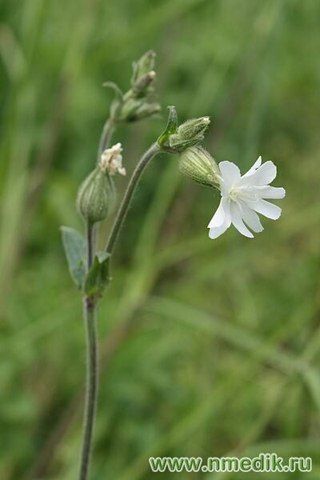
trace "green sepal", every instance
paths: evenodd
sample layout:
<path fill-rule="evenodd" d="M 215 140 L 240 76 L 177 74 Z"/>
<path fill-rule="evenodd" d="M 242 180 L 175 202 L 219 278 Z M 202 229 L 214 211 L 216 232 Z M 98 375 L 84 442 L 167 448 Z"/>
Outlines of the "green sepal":
<path fill-rule="evenodd" d="M 84 289 L 85 294 L 89 297 L 101 297 L 106 287 L 110 281 L 109 272 L 109 268 L 110 254 L 106 252 L 97 252 L 94 259 L 93 263 L 86 277 Z"/>
<path fill-rule="evenodd" d="M 70 274 L 76 285 L 79 289 L 83 289 L 86 274 L 85 269 L 85 254 L 86 250 L 84 237 L 76 230 L 72 228 L 64 226 L 61 226 L 60 228 L 62 236 L 62 241 L 70 273 Z"/>

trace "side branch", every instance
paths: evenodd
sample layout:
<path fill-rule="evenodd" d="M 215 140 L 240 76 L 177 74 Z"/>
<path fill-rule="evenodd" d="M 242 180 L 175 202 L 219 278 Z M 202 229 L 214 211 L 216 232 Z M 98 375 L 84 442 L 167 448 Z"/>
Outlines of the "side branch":
<path fill-rule="evenodd" d="M 119 232 L 122 226 L 127 214 L 133 195 L 141 177 L 144 170 L 151 160 L 161 151 L 161 147 L 157 143 L 153 143 L 141 158 L 136 167 L 129 182 L 128 186 L 126 190 L 112 227 L 110 235 L 105 248 L 106 252 L 111 254 L 117 240 Z"/>

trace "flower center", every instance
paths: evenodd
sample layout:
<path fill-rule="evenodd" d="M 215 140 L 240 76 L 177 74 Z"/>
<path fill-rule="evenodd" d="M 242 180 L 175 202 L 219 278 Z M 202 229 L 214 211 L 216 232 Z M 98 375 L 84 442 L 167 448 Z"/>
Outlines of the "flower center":
<path fill-rule="evenodd" d="M 257 195 L 253 187 L 235 186 L 230 189 L 229 194 L 229 198 L 233 201 L 238 202 L 239 200 L 246 201 L 253 201 L 257 200 Z"/>

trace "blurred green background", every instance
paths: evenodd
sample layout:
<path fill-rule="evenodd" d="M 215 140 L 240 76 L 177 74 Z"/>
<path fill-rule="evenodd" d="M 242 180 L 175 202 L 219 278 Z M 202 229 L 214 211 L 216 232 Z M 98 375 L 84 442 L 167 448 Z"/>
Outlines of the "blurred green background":
<path fill-rule="evenodd" d="M 116 81 L 124 90 L 128 88 L 132 61 L 151 48 L 157 51 L 158 92 L 164 116 L 119 129 L 113 140 L 124 143 L 124 163 L 130 173 L 138 157 L 162 130 L 166 120 L 166 105 L 176 104 L 181 121 L 192 116 L 211 115 L 213 122 L 205 144 L 218 161 L 230 159 L 246 170 L 260 154 L 278 165 L 277 185 L 287 187 L 287 197 L 282 203 L 283 215 L 278 222 L 264 220 L 265 231 L 251 241 L 230 230 L 215 242 L 208 239 L 206 226 L 219 200 L 209 190 L 180 177 L 175 156 L 159 156 L 148 169 L 135 198 L 113 260 L 113 282 L 99 308 L 99 332 L 102 353 L 100 395 L 91 480 L 145 480 L 151 478 L 148 456 L 184 456 L 253 455 L 260 452 L 275 452 L 279 455 L 310 455 L 315 465 L 312 474 L 273 474 L 272 479 L 320 479 L 320 379 L 319 375 L 320 323 L 320 219 L 319 186 L 320 178 L 319 99 L 320 2 L 313 0 L 3 0 L 0 5 L 1 132 L 0 329 L 0 480 L 71 480 L 77 477 L 85 366 L 85 343 L 79 295 L 69 277 L 60 241 L 59 225 L 83 228 L 74 206 L 77 186 L 94 164 L 99 135 L 113 95 L 101 86 L 106 79 Z M 162 478 L 245 480 L 248 474 L 164 474 Z M 255 473 L 249 478 L 270 479 L 271 475 Z M 118 180 L 120 195 L 128 178 Z"/>

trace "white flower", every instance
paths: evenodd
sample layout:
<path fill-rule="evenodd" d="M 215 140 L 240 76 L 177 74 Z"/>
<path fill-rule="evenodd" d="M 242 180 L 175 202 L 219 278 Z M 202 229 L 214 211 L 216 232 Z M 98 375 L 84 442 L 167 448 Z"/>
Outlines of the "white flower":
<path fill-rule="evenodd" d="M 126 171 L 122 164 L 122 157 L 121 153 L 123 149 L 122 148 L 121 143 L 118 143 L 107 149 L 102 153 L 99 165 L 100 169 L 104 172 L 108 172 L 110 175 L 114 175 L 118 173 L 122 175 L 126 175 Z"/>
<path fill-rule="evenodd" d="M 239 169 L 234 163 L 227 161 L 220 162 L 219 167 L 221 175 L 219 179 L 221 195 L 221 200 L 218 208 L 213 217 L 208 225 L 209 231 L 209 237 L 213 239 L 217 238 L 229 228 L 231 224 L 243 235 L 250 238 L 255 237 L 249 229 L 257 233 L 264 230 L 257 213 L 261 214 L 268 218 L 275 220 L 279 218 L 281 214 L 281 208 L 265 200 L 266 199 L 280 199 L 285 197 L 285 189 L 268 185 L 275 179 L 277 172 L 276 166 L 270 160 L 262 164 L 262 159 L 260 156 L 252 167 L 242 177 Z"/>

